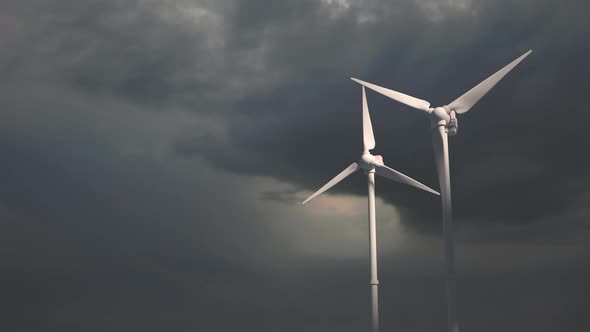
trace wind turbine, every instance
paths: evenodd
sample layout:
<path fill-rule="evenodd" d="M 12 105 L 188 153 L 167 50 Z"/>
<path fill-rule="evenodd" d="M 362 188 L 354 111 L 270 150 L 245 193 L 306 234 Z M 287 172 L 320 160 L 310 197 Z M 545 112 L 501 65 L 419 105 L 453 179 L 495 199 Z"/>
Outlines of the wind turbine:
<path fill-rule="evenodd" d="M 424 112 L 430 115 L 433 133 L 433 145 L 439 181 L 442 195 L 441 199 L 442 203 L 443 231 L 447 269 L 447 298 L 449 331 L 458 332 L 459 330 L 456 308 L 455 293 L 455 279 L 454 246 L 452 230 L 451 191 L 450 182 L 450 170 L 448 152 L 448 136 L 456 135 L 458 127 L 456 113 L 461 114 L 470 110 L 474 104 L 478 101 L 510 71 L 533 51 L 531 49 L 480 83 L 449 104 L 441 107 L 431 108 L 429 102 L 392 90 L 388 89 L 354 78 L 352 80 L 390 98 Z"/>
<path fill-rule="evenodd" d="M 366 98 L 365 89 L 363 86 L 362 90 L 363 106 L 363 134 L 364 150 L 360 160 L 353 163 L 304 201 L 304 204 L 321 194 L 341 181 L 351 174 L 360 169 L 364 170 L 368 178 L 369 231 L 371 278 L 370 283 L 371 287 L 372 313 L 372 332 L 379 332 L 378 303 L 378 291 L 377 264 L 376 233 L 375 206 L 375 173 L 379 175 L 398 182 L 407 184 L 438 195 L 439 193 L 417 181 L 387 166 L 383 162 L 383 158 L 379 155 L 372 155 L 369 151 L 375 148 L 375 141 Z"/>

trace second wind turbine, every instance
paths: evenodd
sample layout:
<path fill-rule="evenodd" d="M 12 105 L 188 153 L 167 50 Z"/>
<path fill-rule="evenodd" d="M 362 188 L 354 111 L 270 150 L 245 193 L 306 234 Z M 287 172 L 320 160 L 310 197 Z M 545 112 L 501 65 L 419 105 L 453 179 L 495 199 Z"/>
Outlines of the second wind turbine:
<path fill-rule="evenodd" d="M 458 125 L 456 114 L 466 113 L 506 75 L 533 51 L 529 51 L 519 57 L 477 85 L 449 104 L 441 107 L 431 108 L 429 102 L 406 94 L 354 78 L 352 80 L 390 98 L 424 112 L 430 116 L 432 125 L 432 136 L 435 159 L 441 191 L 443 232 L 447 270 L 447 279 L 446 277 L 448 328 L 448 332 L 459 332 L 459 327 L 456 304 L 454 242 L 452 228 L 451 193 L 448 136 L 457 135 Z"/>
<path fill-rule="evenodd" d="M 372 318 L 372 332 L 379 332 L 378 299 L 377 257 L 376 236 L 375 197 L 375 173 L 379 175 L 398 182 L 410 185 L 437 195 L 439 195 L 439 193 L 417 181 L 387 166 L 383 162 L 383 158 L 379 155 L 372 155 L 369 151 L 375 148 L 375 141 L 365 93 L 365 88 L 362 86 L 363 110 L 363 137 L 364 149 L 360 160 L 353 163 L 304 201 L 303 205 L 335 185 L 351 174 L 360 169 L 364 170 L 368 178 L 368 196 L 369 218 L 369 231 L 371 274 L 371 278 L 370 282 L 371 288 Z"/>

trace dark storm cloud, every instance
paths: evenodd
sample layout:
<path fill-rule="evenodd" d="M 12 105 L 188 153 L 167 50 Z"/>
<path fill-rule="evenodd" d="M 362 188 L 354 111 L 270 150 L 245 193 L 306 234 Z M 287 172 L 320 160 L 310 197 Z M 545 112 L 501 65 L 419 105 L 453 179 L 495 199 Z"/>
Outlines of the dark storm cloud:
<path fill-rule="evenodd" d="M 100 135 L 93 121 L 85 121 L 79 110 L 58 111 L 64 105 L 45 102 L 44 106 L 54 111 L 46 115 L 20 107 L 9 116 L 3 114 L 0 154 L 7 156 L 0 167 L 0 179 L 3 185 L 0 191 L 2 233 L 0 237 L 4 297 L 0 304 L 5 315 L 1 325 L 3 330 L 34 331 L 40 329 L 53 331 L 84 330 L 183 330 L 190 327 L 208 329 L 215 324 L 232 300 L 237 281 L 263 280 L 264 264 L 246 258 L 263 254 L 268 259 L 283 252 L 279 247 L 269 254 L 266 245 L 274 246 L 271 239 L 255 246 L 257 236 L 263 234 L 259 219 L 239 208 L 240 197 L 235 189 L 234 196 L 225 197 L 228 192 L 216 190 L 214 185 L 225 183 L 206 173 L 200 178 L 189 180 L 191 172 L 167 169 L 147 156 L 121 155 L 118 147 Z M 239 315 L 243 302 L 235 302 L 230 310 Z M 64 93 L 60 96 L 70 102 L 74 98 Z M 210 198 L 199 195 L 206 188 Z M 250 298 L 253 294 L 247 290 L 243 298 Z M 248 220 L 258 220 L 256 229 Z M 211 290 L 222 287 L 226 293 Z M 70 121 L 63 123 L 61 117 L 67 117 Z M 240 247 L 247 247 L 249 252 L 242 252 Z M 43 101 L 38 92 L 34 98 Z"/>
<path fill-rule="evenodd" d="M 222 2 L 204 2 L 197 8 L 203 11 L 193 13 L 182 8 L 189 6 L 190 2 L 180 1 L 167 4 L 159 1 L 139 1 L 122 2 L 102 1 L 87 1 L 31 2 L 29 6 L 22 6 L 15 3 L 7 4 L 2 14 L 7 26 L 3 38 L 3 67 L 7 74 L 3 79 L 22 78 L 24 73 L 35 77 L 44 74 L 51 80 L 57 80 L 82 93 L 107 96 L 118 96 L 143 105 L 147 109 L 168 109 L 173 100 L 175 105 L 189 104 L 200 111 L 207 111 L 220 96 L 221 88 L 215 77 L 216 71 L 223 71 L 223 57 L 220 43 L 223 8 Z M 14 22 L 13 17 L 21 17 L 22 22 Z M 216 107 L 221 108 L 221 104 L 217 102 Z"/>
<path fill-rule="evenodd" d="M 361 7 L 355 7 L 334 19 L 326 19 L 319 8 L 285 4 L 265 7 L 264 12 L 238 7 L 234 40 L 270 45 L 267 70 L 294 71 L 292 78 L 258 96 L 242 98 L 235 107 L 241 114 L 232 119 L 229 144 L 221 146 L 209 145 L 199 148 L 201 140 L 195 140 L 192 149 L 185 149 L 190 142 L 179 142 L 179 152 L 205 154 L 215 165 L 246 174 L 272 175 L 313 190 L 357 157 L 360 146 L 360 114 L 359 87 L 347 80 L 349 76 L 356 76 L 430 100 L 434 105 L 446 104 L 528 49 L 534 49 L 533 53 L 467 114 L 460 117 L 460 133 L 451 139 L 451 158 L 456 214 L 460 220 L 485 219 L 506 222 L 529 222 L 546 215 L 558 215 L 568 208 L 571 201 L 583 194 L 589 159 L 582 153 L 589 148 L 584 136 L 588 115 L 577 106 L 582 105 L 588 67 L 585 60 L 587 49 L 583 41 L 589 29 L 580 16 L 582 2 L 573 2 L 556 5 L 545 2 L 493 5 L 473 2 L 473 14 L 449 12 L 449 16 L 433 22 L 418 7 L 407 4 L 400 12 L 393 9 L 399 5 L 381 4 L 375 21 L 362 24 L 357 22 Z M 427 119 L 404 106 L 369 91 L 369 103 L 376 129 L 377 148 L 394 167 L 436 188 Z M 392 202 L 417 212 L 425 203 L 424 195 L 406 193 L 409 189 L 383 185 L 379 191 Z M 334 190 L 360 193 L 359 186 L 345 184 Z M 429 203 L 427 220 L 436 221 L 436 205 Z M 264 15 L 265 19 L 255 16 L 248 20 L 244 15 Z"/>

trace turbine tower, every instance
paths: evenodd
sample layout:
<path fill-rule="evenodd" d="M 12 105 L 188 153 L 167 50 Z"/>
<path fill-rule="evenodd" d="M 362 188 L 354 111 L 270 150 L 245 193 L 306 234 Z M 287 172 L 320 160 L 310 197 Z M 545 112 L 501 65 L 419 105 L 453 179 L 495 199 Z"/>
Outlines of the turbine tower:
<path fill-rule="evenodd" d="M 452 230 L 452 220 L 450 174 L 448 143 L 448 136 L 456 135 L 458 127 L 456 115 L 469 111 L 472 107 L 478 101 L 510 71 L 533 51 L 530 50 L 501 69 L 449 104 L 441 107 L 431 108 L 429 102 L 392 90 L 388 89 L 354 78 L 352 80 L 362 85 L 399 102 L 423 111 L 430 116 L 432 125 L 432 134 L 434 154 L 441 191 L 443 230 L 447 271 L 446 286 L 447 290 L 448 322 L 448 328 L 450 332 L 459 332 L 456 304 L 454 244 Z"/>
<path fill-rule="evenodd" d="M 377 254 L 376 237 L 375 202 L 375 174 L 379 175 L 398 182 L 407 184 L 438 195 L 439 193 L 417 181 L 385 165 L 380 155 L 372 155 L 369 151 L 375 148 L 375 141 L 366 99 L 365 88 L 362 88 L 363 112 L 363 134 L 364 150 L 360 160 L 353 163 L 304 201 L 303 205 L 338 183 L 351 174 L 360 169 L 364 170 L 368 178 L 369 231 L 371 277 L 370 281 L 371 291 L 372 315 L 372 332 L 379 332 L 378 302 Z"/>

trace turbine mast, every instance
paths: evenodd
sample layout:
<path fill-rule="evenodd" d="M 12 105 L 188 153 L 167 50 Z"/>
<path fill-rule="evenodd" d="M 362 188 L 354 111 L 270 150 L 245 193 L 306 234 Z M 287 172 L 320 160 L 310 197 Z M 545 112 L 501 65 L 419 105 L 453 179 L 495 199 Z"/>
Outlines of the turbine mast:
<path fill-rule="evenodd" d="M 457 314 L 456 293 L 455 268 L 455 259 L 453 233 L 452 208 L 451 197 L 450 170 L 449 160 L 448 137 L 445 120 L 440 120 L 433 129 L 433 144 L 440 187 L 442 205 L 443 233 L 446 263 L 447 267 L 446 286 L 447 296 L 448 332 L 459 332 L 459 326 Z"/>
<path fill-rule="evenodd" d="M 372 311 L 372 332 L 379 332 L 379 323 L 378 300 L 378 284 L 379 284 L 377 272 L 377 246 L 376 227 L 375 204 L 375 169 L 373 168 L 367 171 L 368 181 L 368 194 L 369 216 L 369 231 L 371 279 L 370 279 Z"/>

